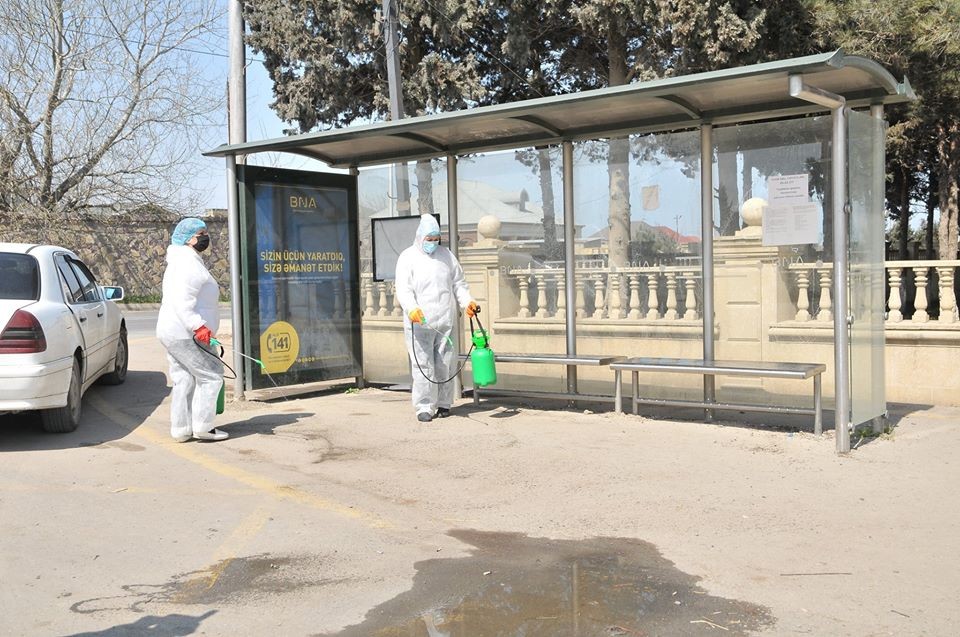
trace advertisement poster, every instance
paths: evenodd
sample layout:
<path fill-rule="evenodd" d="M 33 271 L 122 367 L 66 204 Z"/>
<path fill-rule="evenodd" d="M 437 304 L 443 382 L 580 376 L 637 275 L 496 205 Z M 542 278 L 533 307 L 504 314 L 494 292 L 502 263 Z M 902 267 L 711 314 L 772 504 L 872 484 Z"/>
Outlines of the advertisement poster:
<path fill-rule="evenodd" d="M 248 385 L 255 389 L 361 376 L 360 318 L 355 177 L 245 166 L 237 175 L 242 178 L 242 211 L 245 232 L 242 247 L 245 253 L 246 291 L 244 306 L 247 316 L 246 341 L 252 356 L 264 364 L 249 366 Z"/>

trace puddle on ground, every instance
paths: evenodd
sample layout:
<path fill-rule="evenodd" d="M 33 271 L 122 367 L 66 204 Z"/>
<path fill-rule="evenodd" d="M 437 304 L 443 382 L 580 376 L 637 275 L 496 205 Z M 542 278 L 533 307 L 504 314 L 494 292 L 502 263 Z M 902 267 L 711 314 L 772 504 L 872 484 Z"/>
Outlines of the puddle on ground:
<path fill-rule="evenodd" d="M 82 600 L 71 605 L 71 611 L 82 614 L 122 611 L 147 612 L 147 607 L 155 603 L 188 605 L 241 604 L 251 598 L 260 598 L 265 594 L 281 594 L 300 591 L 310 588 L 342 583 L 345 579 L 328 579 L 317 576 L 326 570 L 320 560 L 311 556 L 281 556 L 259 555 L 223 560 L 205 570 L 182 574 L 163 584 L 128 584 L 122 586 L 122 594 Z"/>
<path fill-rule="evenodd" d="M 169 598 L 175 603 L 207 605 L 224 602 L 241 597 L 246 594 L 283 593 L 334 583 L 341 580 L 316 578 L 316 573 L 323 570 L 314 561 L 307 558 L 256 556 L 221 561 L 205 572 L 190 574 L 195 576 L 176 582 L 171 588 Z"/>
<path fill-rule="evenodd" d="M 463 530 L 450 533 L 453 537 L 477 547 L 468 558 L 432 559 L 417 563 L 412 589 L 369 611 L 364 622 L 335 634 L 341 637 L 515 637 L 600 637 L 677 636 L 713 634 L 742 635 L 773 625 L 774 620 L 768 609 L 750 603 L 708 595 L 696 585 L 699 578 L 678 570 L 650 544 L 636 539 L 600 538 L 578 541 L 551 540 L 515 534 L 487 533 Z"/>

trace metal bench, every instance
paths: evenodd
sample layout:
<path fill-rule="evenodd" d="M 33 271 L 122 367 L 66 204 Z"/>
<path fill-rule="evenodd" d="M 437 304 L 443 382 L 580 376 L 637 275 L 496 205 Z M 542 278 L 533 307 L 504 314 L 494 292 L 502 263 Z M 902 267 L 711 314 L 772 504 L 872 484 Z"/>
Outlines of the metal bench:
<path fill-rule="evenodd" d="M 685 407 L 703 407 L 709 411 L 717 410 L 756 411 L 789 414 L 814 415 L 814 430 L 817 435 L 822 434 L 822 410 L 821 375 L 826 369 L 825 364 L 803 363 L 735 361 L 706 361 L 698 359 L 644 358 L 627 358 L 610 364 L 615 373 L 615 411 L 622 414 L 622 371 L 632 372 L 632 411 L 636 415 L 639 404 Z M 687 373 L 708 376 L 736 376 L 803 379 L 813 378 L 813 391 L 814 405 L 812 409 L 704 401 L 640 398 L 638 376 L 640 371 L 663 373 Z"/>
<path fill-rule="evenodd" d="M 552 364 L 568 366 L 606 366 L 616 361 L 622 360 L 624 356 L 607 356 L 551 354 L 503 354 L 497 353 L 494 358 L 496 363 Z M 559 398 L 573 400 L 584 400 L 600 402 L 610 402 L 615 399 L 607 395 L 564 392 L 552 392 L 500 389 L 493 387 L 481 388 L 473 387 L 473 398 L 474 404 L 479 404 L 481 391 L 484 395 L 515 396 L 530 398 Z M 459 358 L 463 360 L 468 358 L 465 354 L 461 354 Z"/>

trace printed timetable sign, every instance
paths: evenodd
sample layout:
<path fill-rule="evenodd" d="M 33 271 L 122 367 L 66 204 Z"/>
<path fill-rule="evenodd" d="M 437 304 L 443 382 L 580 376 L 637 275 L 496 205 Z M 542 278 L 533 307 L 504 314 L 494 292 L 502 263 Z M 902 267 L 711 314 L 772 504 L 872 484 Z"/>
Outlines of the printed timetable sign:
<path fill-rule="evenodd" d="M 358 250 L 356 176 L 305 172 L 250 166 L 238 166 L 243 264 L 246 353 L 264 362 L 263 369 L 247 360 L 247 387 L 253 389 L 362 376 L 360 330 L 360 294 Z"/>

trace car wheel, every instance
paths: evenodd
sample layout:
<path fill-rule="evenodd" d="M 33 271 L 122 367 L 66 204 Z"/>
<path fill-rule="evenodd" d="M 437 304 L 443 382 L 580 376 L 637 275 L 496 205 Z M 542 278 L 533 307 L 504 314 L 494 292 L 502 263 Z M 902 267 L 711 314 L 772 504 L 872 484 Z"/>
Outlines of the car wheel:
<path fill-rule="evenodd" d="M 82 379 L 80 362 L 74 358 L 73 367 L 67 397 L 67 405 L 63 407 L 41 411 L 42 426 L 45 431 L 52 433 L 67 433 L 76 430 L 80 420 L 81 410 L 81 399 Z"/>
<path fill-rule="evenodd" d="M 128 352 L 127 333 L 125 329 L 122 329 L 119 335 L 115 360 L 115 367 L 114 371 L 101 377 L 101 383 L 108 385 L 119 385 L 124 382 L 127 374 L 128 360 Z"/>

